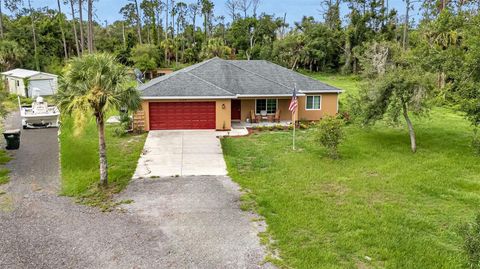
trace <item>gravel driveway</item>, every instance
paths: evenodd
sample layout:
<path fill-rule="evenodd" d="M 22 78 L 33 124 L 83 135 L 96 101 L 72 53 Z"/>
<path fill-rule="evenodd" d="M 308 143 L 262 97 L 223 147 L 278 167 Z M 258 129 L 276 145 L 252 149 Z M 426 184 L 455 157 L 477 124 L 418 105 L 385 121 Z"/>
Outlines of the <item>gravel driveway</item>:
<path fill-rule="evenodd" d="M 11 170 L 10 183 L 0 187 L 6 194 L 0 195 L 0 268 L 258 268 L 270 265 L 261 265 L 264 253 L 256 235 L 259 229 L 248 214 L 239 210 L 239 195 L 235 185 L 226 177 L 174 178 L 164 180 L 134 181 L 121 198 L 134 199 L 134 203 L 126 207 L 127 213 L 102 213 L 97 209 L 76 204 L 69 198 L 58 196 L 59 176 L 57 129 L 41 129 L 37 130 L 22 130 L 21 150 L 11 152 L 14 158 L 8 166 Z M 18 112 L 7 119 L 7 128 L 19 127 Z"/>

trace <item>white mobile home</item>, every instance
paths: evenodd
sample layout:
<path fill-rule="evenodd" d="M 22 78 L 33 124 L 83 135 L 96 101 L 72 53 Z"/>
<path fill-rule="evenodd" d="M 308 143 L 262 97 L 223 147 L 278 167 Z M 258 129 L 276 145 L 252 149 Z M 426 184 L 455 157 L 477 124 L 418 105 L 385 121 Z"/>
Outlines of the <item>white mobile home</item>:
<path fill-rule="evenodd" d="M 31 70 L 21 69 L 16 69 L 1 73 L 3 75 L 5 83 L 7 89 L 10 93 L 28 97 L 39 96 L 47 96 L 55 94 L 57 90 L 58 84 L 58 76 L 53 74 L 45 73 Z"/>

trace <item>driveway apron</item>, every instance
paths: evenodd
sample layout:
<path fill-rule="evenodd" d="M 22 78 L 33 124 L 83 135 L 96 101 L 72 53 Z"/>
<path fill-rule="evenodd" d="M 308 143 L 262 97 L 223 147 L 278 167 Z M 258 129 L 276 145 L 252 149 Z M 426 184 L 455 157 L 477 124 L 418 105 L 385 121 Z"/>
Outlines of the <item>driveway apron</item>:
<path fill-rule="evenodd" d="M 143 153 L 139 160 L 137 168 L 134 177 L 138 178 L 180 176 L 227 175 L 226 167 L 221 148 L 220 142 L 214 131 L 151 131 L 148 136 L 145 144 Z"/>

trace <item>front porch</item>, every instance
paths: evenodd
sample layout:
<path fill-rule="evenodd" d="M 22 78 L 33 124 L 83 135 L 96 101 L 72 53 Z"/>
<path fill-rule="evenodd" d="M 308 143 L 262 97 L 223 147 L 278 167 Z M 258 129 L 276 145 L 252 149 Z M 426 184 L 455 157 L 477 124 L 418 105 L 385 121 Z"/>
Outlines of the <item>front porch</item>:
<path fill-rule="evenodd" d="M 285 124 L 292 121 L 292 115 L 289 109 L 291 98 L 289 97 L 278 97 L 262 98 L 249 98 L 235 99 L 231 101 L 231 118 L 232 124 L 236 124 L 241 123 L 243 127 L 264 126 L 271 126 L 279 124 L 277 123 Z"/>
<path fill-rule="evenodd" d="M 216 133 L 218 137 L 225 137 L 229 136 L 233 137 L 238 136 L 245 136 L 249 134 L 249 130 L 247 129 L 253 129 L 261 127 L 261 128 L 278 127 L 278 126 L 287 127 L 291 125 L 292 121 L 269 122 L 267 121 L 255 123 L 238 121 L 239 120 L 235 121 L 232 121 L 232 123 L 231 130 L 227 131 L 217 131 Z"/>
<path fill-rule="evenodd" d="M 279 126 L 286 127 L 290 126 L 292 123 L 292 121 L 281 120 L 280 122 L 262 121 L 256 123 L 241 121 L 232 121 L 232 129 L 249 128 L 267 127 L 265 128 Z"/>

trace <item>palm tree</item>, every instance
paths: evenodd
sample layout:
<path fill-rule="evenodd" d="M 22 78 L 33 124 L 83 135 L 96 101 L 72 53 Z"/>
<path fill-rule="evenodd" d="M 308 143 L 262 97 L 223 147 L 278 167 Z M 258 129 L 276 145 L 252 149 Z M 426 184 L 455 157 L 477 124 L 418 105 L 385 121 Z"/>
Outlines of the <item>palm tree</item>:
<path fill-rule="evenodd" d="M 134 88 L 128 86 L 132 83 L 126 72 L 126 67 L 118 63 L 113 56 L 103 53 L 101 54 L 88 54 L 81 58 L 74 58 L 69 62 L 64 75 L 60 80 L 60 86 L 57 95 L 57 101 L 62 113 L 73 116 L 76 126 L 83 126 L 85 121 L 89 115 L 93 115 L 96 120 L 99 142 L 100 178 L 100 185 L 105 187 L 108 183 L 108 171 L 107 156 L 105 138 L 105 115 L 109 110 L 114 109 L 126 108 L 133 111 L 140 107 L 140 99 L 138 91 Z"/>

